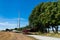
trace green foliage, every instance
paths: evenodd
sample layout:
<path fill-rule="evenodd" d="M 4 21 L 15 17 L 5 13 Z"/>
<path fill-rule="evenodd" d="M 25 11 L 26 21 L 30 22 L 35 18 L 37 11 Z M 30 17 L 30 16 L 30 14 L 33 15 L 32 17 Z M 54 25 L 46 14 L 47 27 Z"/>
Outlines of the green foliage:
<path fill-rule="evenodd" d="M 53 27 L 60 25 L 60 2 L 45 2 L 44 4 L 44 2 L 40 4 L 33 9 L 35 10 L 32 10 L 32 13 L 29 18 L 29 22 L 30 26 L 37 27 L 41 27 L 41 25 L 45 26 L 42 28 L 46 29 L 44 28 L 50 28 L 50 26 L 55 26 Z"/>

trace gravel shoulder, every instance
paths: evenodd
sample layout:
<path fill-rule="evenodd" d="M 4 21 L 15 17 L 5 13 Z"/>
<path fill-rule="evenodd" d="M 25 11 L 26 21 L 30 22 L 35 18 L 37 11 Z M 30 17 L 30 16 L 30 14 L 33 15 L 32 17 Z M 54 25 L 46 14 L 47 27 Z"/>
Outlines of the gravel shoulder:
<path fill-rule="evenodd" d="M 35 35 L 28 35 L 26 36 L 30 36 L 35 38 L 39 40 L 60 40 L 60 38 L 50 37 L 45 36 Z"/>

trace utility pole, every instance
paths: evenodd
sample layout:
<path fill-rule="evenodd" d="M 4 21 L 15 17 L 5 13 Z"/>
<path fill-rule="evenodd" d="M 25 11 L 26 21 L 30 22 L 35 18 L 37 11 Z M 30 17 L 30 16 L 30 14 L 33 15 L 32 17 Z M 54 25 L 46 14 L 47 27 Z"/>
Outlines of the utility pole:
<path fill-rule="evenodd" d="M 18 26 L 20 30 L 20 11 L 18 14 Z"/>

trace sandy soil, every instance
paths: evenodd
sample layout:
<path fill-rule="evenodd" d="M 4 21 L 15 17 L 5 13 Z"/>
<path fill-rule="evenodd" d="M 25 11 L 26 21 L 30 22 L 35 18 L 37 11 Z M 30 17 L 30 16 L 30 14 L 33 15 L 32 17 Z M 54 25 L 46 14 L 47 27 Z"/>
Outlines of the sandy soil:
<path fill-rule="evenodd" d="M 21 34 L 23 33 L 19 33 L 7 32 L 0 32 L 0 40 L 35 40 L 31 38 L 26 36 L 27 35 Z"/>

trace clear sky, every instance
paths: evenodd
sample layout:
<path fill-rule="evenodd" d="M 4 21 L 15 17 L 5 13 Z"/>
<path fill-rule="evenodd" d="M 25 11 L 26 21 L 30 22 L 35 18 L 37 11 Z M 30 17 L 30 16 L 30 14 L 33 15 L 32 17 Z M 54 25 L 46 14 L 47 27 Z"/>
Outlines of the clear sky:
<path fill-rule="evenodd" d="M 47 2 L 47 0 L 5 0 L 0 0 L 0 31 L 1 29 L 12 28 L 16 28 L 17 26 L 18 13 L 20 12 L 20 27 L 22 27 L 28 25 L 28 18 L 32 11 L 32 9 L 40 3 L 43 2 Z M 50 0 L 48 0 L 48 1 L 52 1 Z"/>

